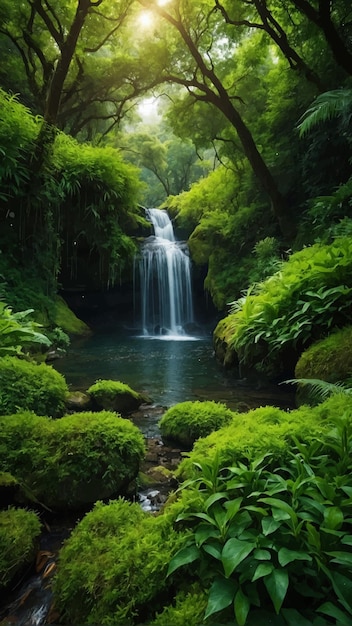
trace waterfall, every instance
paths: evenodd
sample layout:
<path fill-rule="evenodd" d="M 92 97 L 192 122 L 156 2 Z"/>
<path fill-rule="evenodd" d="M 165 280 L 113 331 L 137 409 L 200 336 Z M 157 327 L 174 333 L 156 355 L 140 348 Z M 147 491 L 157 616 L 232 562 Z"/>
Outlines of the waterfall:
<path fill-rule="evenodd" d="M 166 211 L 158 209 L 146 209 L 146 215 L 153 225 L 154 234 L 147 238 L 142 246 L 139 267 L 141 298 L 141 312 L 143 335 L 148 336 L 181 337 L 186 335 L 185 326 L 194 322 L 191 282 L 191 266 L 187 246 L 185 242 L 176 241 L 172 223 Z"/>

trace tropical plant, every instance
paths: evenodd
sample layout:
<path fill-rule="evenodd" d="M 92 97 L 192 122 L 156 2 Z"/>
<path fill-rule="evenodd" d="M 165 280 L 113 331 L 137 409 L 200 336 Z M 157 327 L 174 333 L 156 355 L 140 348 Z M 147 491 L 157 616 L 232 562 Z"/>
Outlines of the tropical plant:
<path fill-rule="evenodd" d="M 32 308 L 25 311 L 14 313 L 11 307 L 0 301 L 0 357 L 8 355 L 10 356 L 22 354 L 25 346 L 29 348 L 36 344 L 43 346 L 49 347 L 51 343 L 50 339 L 44 334 L 38 331 L 42 326 L 30 319 L 30 315 L 34 312 Z"/>
<path fill-rule="evenodd" d="M 301 137 L 310 132 L 310 130 L 316 126 L 336 117 L 341 117 L 346 127 L 349 125 L 352 113 L 352 89 L 342 88 L 331 91 L 325 92 L 319 95 L 303 115 L 299 121 L 298 128 Z"/>
<path fill-rule="evenodd" d="M 213 478 L 209 481 L 210 470 L 208 462 L 198 464 L 198 475 L 181 485 L 181 491 L 200 491 L 204 499 L 202 510 L 188 510 L 177 515 L 176 527 L 193 529 L 183 548 L 171 559 L 167 576 L 172 576 L 184 566 L 210 590 L 204 620 L 218 613 L 225 617 L 233 613 L 238 626 L 251 622 L 250 618 L 253 608 L 257 623 L 264 623 L 270 609 L 280 616 L 279 624 L 322 624 L 317 617 L 321 613 L 328 624 L 349 625 L 352 616 L 351 589 L 352 551 L 351 497 L 352 491 L 351 468 L 352 430 L 350 421 L 342 418 L 328 437 L 323 440 L 296 446 L 285 464 L 270 470 L 272 461 L 270 452 L 247 463 L 240 462 L 227 468 L 215 465 Z"/>

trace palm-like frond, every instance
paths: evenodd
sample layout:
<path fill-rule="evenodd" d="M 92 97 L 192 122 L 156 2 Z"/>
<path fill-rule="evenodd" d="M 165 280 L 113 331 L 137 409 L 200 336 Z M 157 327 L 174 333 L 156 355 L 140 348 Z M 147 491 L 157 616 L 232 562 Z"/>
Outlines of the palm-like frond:
<path fill-rule="evenodd" d="M 308 133 L 313 127 L 330 119 L 342 116 L 351 115 L 352 111 L 352 89 L 344 89 L 340 89 L 329 91 L 319 95 L 309 108 L 299 120 L 298 128 L 300 137 L 301 137 Z"/>
<path fill-rule="evenodd" d="M 290 379 L 282 382 L 284 383 L 310 386 L 312 395 L 318 400 L 323 401 L 332 395 L 342 393 L 348 395 L 352 395 L 352 388 L 346 386 L 342 383 L 332 383 L 319 379 L 314 379 L 299 378 L 295 379 Z"/>

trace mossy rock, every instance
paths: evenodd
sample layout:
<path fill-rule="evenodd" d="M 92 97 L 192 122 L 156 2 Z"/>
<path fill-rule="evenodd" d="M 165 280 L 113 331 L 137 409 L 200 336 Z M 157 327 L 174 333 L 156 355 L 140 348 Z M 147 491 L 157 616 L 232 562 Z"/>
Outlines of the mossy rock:
<path fill-rule="evenodd" d="M 0 415 L 4 415 L 27 410 L 32 411 L 39 415 L 45 415 L 56 417 L 63 415 L 65 408 L 65 402 L 69 391 L 64 377 L 51 366 L 44 363 L 39 364 L 20 359 L 16 357 L 2 357 L 0 361 Z"/>
<path fill-rule="evenodd" d="M 118 500 L 107 505 L 99 503 L 79 522 L 59 554 L 58 567 L 53 587 L 55 604 L 60 610 L 60 622 L 67 624 L 113 624 L 117 626 L 131 626 L 137 623 L 145 622 L 161 610 L 171 585 L 171 581 L 166 575 L 169 562 L 174 554 L 184 545 L 185 533 L 174 531 L 171 519 L 162 515 L 154 517 L 142 510 L 139 504 Z"/>
<path fill-rule="evenodd" d="M 26 413 L 0 417 L 0 470 L 12 473 L 19 481 L 26 491 L 28 498 L 54 510 L 75 510 L 85 508 L 100 499 L 110 498 L 126 493 L 129 485 L 137 476 L 145 453 L 144 437 L 136 426 L 112 412 L 85 412 L 68 415 L 57 420 Z"/>
<path fill-rule="evenodd" d="M 331 383 L 344 382 L 350 382 L 352 378 L 352 327 L 348 327 L 336 331 L 324 339 L 315 343 L 302 353 L 296 365 L 295 372 L 295 377 L 299 379 L 316 379 L 326 381 Z M 316 404 L 317 398 L 308 385 L 300 385 L 297 394 L 297 404 L 305 403 Z"/>
<path fill-rule="evenodd" d="M 10 508 L 0 512 L 0 594 L 2 594 L 12 581 L 16 579 L 33 560 L 38 546 L 38 540 L 41 530 L 41 525 L 37 514 L 33 512 L 21 509 Z"/>
<path fill-rule="evenodd" d="M 233 315 L 229 315 L 221 320 L 217 325 L 213 333 L 213 342 L 215 355 L 219 362 L 227 369 L 238 367 L 239 364 L 237 355 L 235 351 L 231 346 L 231 341 L 235 333 L 236 321 Z"/>
<path fill-rule="evenodd" d="M 20 489 L 20 485 L 15 477 L 11 474 L 7 472 L 0 472 L 0 508 L 5 508 L 10 504 L 14 504 L 17 495 Z"/>
<path fill-rule="evenodd" d="M 176 475 L 183 479 L 195 476 L 198 470 L 195 464 L 201 464 L 208 460 L 212 463 L 216 461 L 222 468 L 239 460 L 252 459 L 263 454 L 271 453 L 274 460 L 278 460 L 288 456 L 295 439 L 304 441 L 323 436 L 328 427 L 326 417 L 316 409 L 305 407 L 288 412 L 272 406 L 267 406 L 252 410 L 245 414 L 239 414 L 234 417 L 230 424 L 195 442 L 194 446 L 188 457 L 183 460 L 176 471 Z"/>
<path fill-rule="evenodd" d="M 56 296 L 54 304 L 54 321 L 56 325 L 70 335 L 86 336 L 91 334 L 91 330 L 86 323 L 79 319 L 69 307 L 63 298 L 59 296 Z"/>
<path fill-rule="evenodd" d="M 119 381 L 111 380 L 99 380 L 86 391 L 91 396 L 93 404 L 93 408 L 97 410 L 106 410 L 115 411 L 123 415 L 127 415 L 138 409 L 141 404 L 145 402 L 145 399 L 142 395 L 135 391 L 128 385 Z"/>
<path fill-rule="evenodd" d="M 70 391 L 66 399 L 66 408 L 71 411 L 86 411 L 92 408 L 91 405 L 91 400 L 90 396 L 86 393 L 79 391 Z"/>
<path fill-rule="evenodd" d="M 226 405 L 212 401 L 188 401 L 178 404 L 168 409 L 159 422 L 160 431 L 163 439 L 176 442 L 181 446 L 189 450 L 199 437 L 203 437 L 231 422 L 236 415 Z"/>

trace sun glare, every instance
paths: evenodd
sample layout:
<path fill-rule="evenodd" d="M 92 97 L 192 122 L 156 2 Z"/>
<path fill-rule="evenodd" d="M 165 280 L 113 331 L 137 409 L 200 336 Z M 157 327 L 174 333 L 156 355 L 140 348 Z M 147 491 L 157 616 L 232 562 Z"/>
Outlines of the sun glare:
<path fill-rule="evenodd" d="M 169 3 L 171 1 L 169 0 L 157 0 L 157 4 L 162 7 L 163 6 Z"/>
<path fill-rule="evenodd" d="M 151 26 L 154 22 L 154 18 L 153 14 L 150 10 L 146 10 L 141 12 L 138 18 L 139 23 L 143 28 L 147 28 Z"/>

